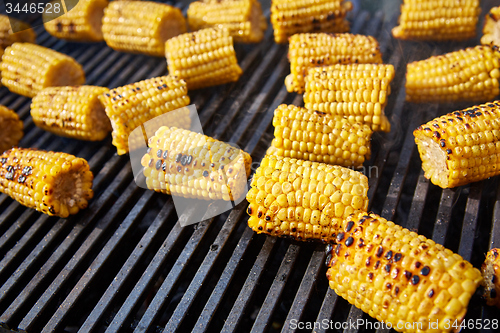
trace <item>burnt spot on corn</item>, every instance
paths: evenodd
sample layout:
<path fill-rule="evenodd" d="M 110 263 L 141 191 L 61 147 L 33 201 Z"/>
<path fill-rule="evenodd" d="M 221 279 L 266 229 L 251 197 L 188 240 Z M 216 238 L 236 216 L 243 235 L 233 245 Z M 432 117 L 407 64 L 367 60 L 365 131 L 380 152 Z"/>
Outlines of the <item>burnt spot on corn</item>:
<path fill-rule="evenodd" d="M 447 150 L 446 148 L 446 153 L 448 154 L 452 154 L 452 150 L 448 148 Z"/>
<path fill-rule="evenodd" d="M 381 257 L 383 253 L 383 249 L 382 246 L 379 246 L 376 251 L 375 255 L 379 258 Z"/>
<path fill-rule="evenodd" d="M 26 178 L 24 175 L 22 175 L 18 177 L 18 183 L 22 183 L 21 184 L 25 182 Z"/>
<path fill-rule="evenodd" d="M 379 268 L 381 264 L 380 261 L 377 261 L 374 266 L 374 269 L 378 269 Z"/>
<path fill-rule="evenodd" d="M 367 275 L 370 280 L 373 280 L 373 273 L 371 272 L 369 273 L 367 274 L 369 275 Z"/>
<path fill-rule="evenodd" d="M 189 165 L 190 165 L 193 159 L 192 155 L 188 155 L 187 158 L 186 162 L 188 166 Z"/>
<path fill-rule="evenodd" d="M 419 283 L 420 279 L 418 275 L 413 275 L 413 277 L 411 279 L 411 284 L 413 285 L 417 285 Z"/>
<path fill-rule="evenodd" d="M 158 149 L 156 154 L 158 158 L 161 158 L 162 157 L 162 153 L 163 153 L 161 149 Z"/>
<path fill-rule="evenodd" d="M 206 169 L 204 172 L 203 170 L 203 175 L 204 177 L 208 177 L 209 175 L 208 171 Z"/>
<path fill-rule="evenodd" d="M 163 162 L 162 167 L 162 171 L 166 171 L 167 167 L 167 162 L 165 162 L 167 161 Z"/>
<path fill-rule="evenodd" d="M 440 133 L 438 131 L 434 131 L 433 134 L 434 137 L 438 139 L 442 138 L 441 137 Z"/>
<path fill-rule="evenodd" d="M 177 166 L 177 171 L 179 174 L 182 170 L 182 167 L 181 166 Z"/>
<path fill-rule="evenodd" d="M 370 266 L 371 262 L 371 257 L 368 257 L 366 260 L 365 264 L 367 267 Z"/>
<path fill-rule="evenodd" d="M 25 166 L 22 171 L 22 174 L 26 176 L 31 175 L 32 173 L 32 167 L 30 166 Z"/>
<path fill-rule="evenodd" d="M 393 253 L 392 251 L 388 251 L 385 256 L 385 259 L 390 260 L 392 259 Z"/>
<path fill-rule="evenodd" d="M 332 258 L 332 254 L 329 252 L 326 256 L 325 265 L 328 266 L 330 265 L 330 262 Z"/>
<path fill-rule="evenodd" d="M 342 246 L 343 245 L 339 244 L 336 246 L 335 252 L 337 256 L 341 253 L 340 252 Z"/>
<path fill-rule="evenodd" d="M 351 231 L 352 227 L 353 229 L 354 223 L 355 222 L 349 221 L 346 226 L 346 230 L 345 228 L 346 232 L 347 232 Z"/>
<path fill-rule="evenodd" d="M 50 206 L 48 209 L 51 214 L 55 214 L 56 213 L 54 207 L 55 206 Z"/>
<path fill-rule="evenodd" d="M 365 246 L 364 241 L 363 239 L 359 239 L 358 246 L 359 248 L 363 248 Z"/>
<path fill-rule="evenodd" d="M 180 153 L 176 155 L 175 162 L 178 163 L 181 161 L 183 155 Z"/>
<path fill-rule="evenodd" d="M 59 21 L 56 25 L 56 28 L 58 32 L 62 32 L 63 28 L 62 22 Z"/>
<path fill-rule="evenodd" d="M 408 280 L 410 280 L 412 276 L 412 273 L 406 270 L 405 269 L 404 274 L 405 278 Z"/>
<path fill-rule="evenodd" d="M 389 264 L 388 264 L 384 266 L 384 270 L 388 273 L 390 272 L 392 266 Z"/>
<path fill-rule="evenodd" d="M 162 155 L 163 159 L 167 159 L 168 157 L 168 150 L 165 150 Z"/>
<path fill-rule="evenodd" d="M 354 238 L 352 237 L 348 237 L 345 242 L 345 245 L 348 247 L 352 245 L 354 241 Z"/>
<path fill-rule="evenodd" d="M 261 227 L 260 225 L 258 228 L 259 231 L 262 231 L 263 229 L 262 225 Z"/>
<path fill-rule="evenodd" d="M 386 287 L 389 291 L 392 287 L 392 284 L 391 283 L 387 283 L 386 286 Z"/>
<path fill-rule="evenodd" d="M 162 164 L 162 160 L 157 160 L 155 166 L 156 170 L 159 170 L 161 168 Z"/>
<path fill-rule="evenodd" d="M 394 262 L 397 262 L 401 260 L 402 258 L 402 254 L 400 253 L 396 253 L 394 256 Z"/>
<path fill-rule="evenodd" d="M 187 155 L 183 155 L 180 160 L 181 165 L 184 166 L 187 164 Z"/>
<path fill-rule="evenodd" d="M 344 239 L 345 233 L 341 232 L 337 235 L 336 239 L 338 242 L 342 241 Z"/>
<path fill-rule="evenodd" d="M 416 261 L 415 264 L 415 268 L 419 269 L 420 268 L 422 264 L 418 261 Z"/>
<path fill-rule="evenodd" d="M 446 145 L 446 141 L 443 139 L 441 139 L 440 142 L 440 146 L 444 148 Z"/>
<path fill-rule="evenodd" d="M 428 297 L 431 298 L 433 297 L 435 293 L 434 289 L 431 289 L 428 294 Z"/>
<path fill-rule="evenodd" d="M 396 297 L 398 295 L 400 290 L 398 286 L 396 286 L 394 290 Z"/>
<path fill-rule="evenodd" d="M 152 150 L 151 146 L 150 148 L 149 146 L 147 149 L 147 154 L 151 154 L 150 153 Z"/>
<path fill-rule="evenodd" d="M 420 272 L 421 275 L 426 276 L 430 273 L 430 267 L 426 266 L 424 266 Z"/>
<path fill-rule="evenodd" d="M 13 180 L 14 176 L 14 172 L 7 172 L 7 174 L 5 176 L 6 179 L 9 180 Z"/>

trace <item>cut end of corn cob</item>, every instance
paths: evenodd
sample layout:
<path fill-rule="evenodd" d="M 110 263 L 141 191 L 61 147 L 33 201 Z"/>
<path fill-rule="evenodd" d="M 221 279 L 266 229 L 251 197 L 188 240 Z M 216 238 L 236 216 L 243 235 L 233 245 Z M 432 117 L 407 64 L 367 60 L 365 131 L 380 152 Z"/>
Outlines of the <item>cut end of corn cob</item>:
<path fill-rule="evenodd" d="M 228 144 L 214 139 L 205 135 L 187 130 L 163 126 L 158 129 L 155 135 L 149 139 L 148 148 L 148 153 L 143 156 L 141 163 L 144 168 L 144 173 L 148 188 L 160 192 L 188 198 L 194 198 L 206 200 L 218 200 L 235 201 L 241 198 L 245 193 L 248 175 L 250 174 L 251 158 L 249 154 Z"/>
<path fill-rule="evenodd" d="M 500 308 L 500 249 L 494 248 L 487 253 L 486 258 L 481 268 L 481 272 L 483 276 L 483 282 L 484 292 L 483 297 L 485 298 L 487 305 L 491 306 L 495 306 Z"/>
<path fill-rule="evenodd" d="M 129 147 L 129 135 L 135 128 L 156 117 L 163 115 L 167 112 L 181 108 L 189 104 L 190 102 L 185 81 L 173 76 L 169 75 L 145 80 L 135 83 L 113 89 L 103 94 L 98 97 L 105 107 L 105 111 L 111 122 L 112 128 L 113 143 L 116 147 L 119 155 L 125 154 L 131 149 L 135 149 L 135 147 Z M 174 124 L 181 127 L 184 122 L 184 117 Z M 171 118 L 166 117 L 167 121 Z M 157 118 L 161 120 L 165 118 Z"/>
<path fill-rule="evenodd" d="M 226 28 L 208 28 L 185 34 L 169 39 L 166 43 L 166 56 L 169 73 L 177 76 L 183 79 L 187 82 L 188 89 L 195 89 L 237 81 L 241 75 L 242 71 L 238 64 L 233 44 L 233 40 Z"/>
<path fill-rule="evenodd" d="M 327 261 L 328 269 L 326 274 L 331 288 L 339 295 L 377 320 L 392 324 L 392 327 L 401 332 L 448 332 L 452 327 L 446 324 L 462 321 L 466 313 L 469 300 L 482 280 L 480 272 L 460 256 L 433 241 L 386 220 L 375 214 L 362 213 L 354 214 L 343 221 L 336 237 L 336 245 L 327 247 Z M 439 328 L 430 327 L 431 322 L 438 322 Z M 413 330 L 404 329 L 409 323 Z"/>
<path fill-rule="evenodd" d="M 437 118 L 419 127 L 413 132 L 422 162 L 422 166 L 426 178 L 430 179 L 432 183 L 443 188 L 451 188 L 482 180 L 500 174 L 500 101 L 494 102 L 468 108 L 461 111 L 456 111 Z"/>
<path fill-rule="evenodd" d="M 35 43 L 36 34 L 29 24 L 11 17 L 4 15 L 0 15 L 0 48 L 4 49 L 5 48 L 17 42 Z"/>
<path fill-rule="evenodd" d="M 248 205 L 247 212 L 250 216 L 248 224 L 251 229 L 258 233 L 265 233 L 273 236 L 288 237 L 298 240 L 320 240 L 324 242 L 332 242 L 343 220 L 350 214 L 366 210 L 368 206 L 368 178 L 359 172 L 343 167 L 271 155 L 265 155 L 251 182 L 251 188 L 247 194 Z"/>
<path fill-rule="evenodd" d="M 0 191 L 8 195 L 25 206 L 32 208 L 49 215 L 55 215 L 65 218 L 88 206 L 88 202 L 93 196 L 92 186 L 93 175 L 86 160 L 69 154 L 31 149 L 13 148 L 0 155 Z"/>
<path fill-rule="evenodd" d="M 4 152 L 4 151 L 17 145 L 23 136 L 23 124 L 22 120 L 20 120 L 18 115 L 12 110 L 4 106 L 0 105 L 0 133 L 1 131 L 0 140 L 0 152 Z"/>
<path fill-rule="evenodd" d="M 63 136 L 83 140 L 98 141 L 104 139 L 112 129 L 109 119 L 106 115 L 103 105 L 98 98 L 99 95 L 109 92 L 109 88 L 93 86 L 68 86 L 64 87 L 53 87 L 45 88 L 33 98 L 30 111 L 35 125 L 47 131 Z"/>
<path fill-rule="evenodd" d="M 282 104 L 274 111 L 273 126 L 275 127 L 273 140 L 267 154 L 333 164 L 348 167 L 360 167 L 370 155 L 370 143 L 372 132 L 370 126 L 360 123 L 351 123 L 347 117 L 336 116 L 291 105 Z"/>
<path fill-rule="evenodd" d="M 483 35 L 481 38 L 481 44 L 491 45 L 495 45 L 500 47 L 500 6 L 496 7 L 493 7 L 490 11 L 485 17 L 485 20 L 483 28 Z"/>

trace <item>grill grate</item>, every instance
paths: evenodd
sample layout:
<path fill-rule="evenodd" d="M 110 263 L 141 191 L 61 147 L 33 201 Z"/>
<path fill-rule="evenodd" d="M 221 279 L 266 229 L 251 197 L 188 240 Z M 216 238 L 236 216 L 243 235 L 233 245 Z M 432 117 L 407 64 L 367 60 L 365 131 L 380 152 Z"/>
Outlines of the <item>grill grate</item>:
<path fill-rule="evenodd" d="M 19 145 L 68 152 L 87 159 L 95 176 L 95 196 L 88 209 L 68 219 L 49 217 L 24 207 L 2 194 L 0 201 L 0 324 L 7 330 L 34 332 L 112 332 L 116 331 L 153 332 L 235 332 L 294 332 L 292 321 L 341 323 L 361 319 L 376 322 L 338 296 L 328 288 L 323 244 L 299 243 L 254 234 L 246 225 L 246 203 L 242 202 L 231 211 L 195 225 L 180 228 L 171 197 L 138 188 L 135 184 L 127 156 L 117 156 L 109 138 L 99 143 L 85 143 L 52 135 L 35 127 L 29 114 L 29 99 L 8 92 L 7 88 L 0 88 L 0 103 L 16 110 L 25 123 L 25 136 Z M 500 244 L 500 185 L 497 178 L 456 189 L 441 190 L 424 179 L 412 133 L 412 129 L 436 116 L 462 107 L 462 105 L 410 104 L 405 102 L 404 77 L 406 63 L 474 44 L 474 42 L 449 44 L 399 42 L 391 38 L 390 31 L 397 19 L 387 20 L 381 11 L 373 15 L 356 8 L 351 14 L 352 32 L 373 35 L 379 40 L 385 62 L 395 65 L 396 75 L 392 85 L 393 92 L 386 110 L 392 124 L 391 133 L 374 135 L 372 156 L 364 171 L 369 177 L 370 210 L 422 234 L 455 251 L 479 267 L 487 250 Z M 251 154 L 255 163 L 260 160 L 272 138 L 272 111 L 281 103 L 302 104 L 302 96 L 287 93 L 283 81 L 289 70 L 285 46 L 273 43 L 272 30 L 268 29 L 265 40 L 258 45 L 236 45 L 237 56 L 244 71 L 242 78 L 233 84 L 190 92 L 191 101 L 197 106 L 204 132 L 219 139 L 235 143 Z M 87 84 L 115 87 L 167 73 L 165 59 L 114 52 L 103 43 L 85 45 L 58 41 L 38 26 L 38 43 L 73 56 L 82 64 L 87 75 Z M 472 297 L 467 319 L 500 318 L 499 310 L 483 307 L 479 297 Z M 490 9 L 495 1 L 483 1 L 483 13 Z M 375 331 L 363 328 L 347 328 L 344 332 Z M 327 327 L 321 326 L 314 332 L 325 332 Z"/>

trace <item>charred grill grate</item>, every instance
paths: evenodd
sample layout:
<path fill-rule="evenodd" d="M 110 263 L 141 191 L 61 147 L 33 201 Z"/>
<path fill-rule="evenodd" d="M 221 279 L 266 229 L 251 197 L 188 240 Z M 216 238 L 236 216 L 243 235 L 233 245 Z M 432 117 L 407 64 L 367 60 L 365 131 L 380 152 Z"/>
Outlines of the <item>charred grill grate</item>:
<path fill-rule="evenodd" d="M 0 103 L 16 110 L 25 123 L 25 136 L 19 145 L 68 152 L 88 159 L 95 176 L 95 196 L 89 208 L 68 219 L 52 218 L 26 208 L 2 194 L 0 201 L 0 324 L 6 329 L 31 332 L 74 331 L 197 332 L 294 331 L 292 321 L 341 323 L 361 319 L 374 320 L 339 297 L 327 287 L 324 245 L 294 242 L 254 234 L 246 225 L 245 201 L 231 211 L 197 225 L 180 228 L 171 197 L 138 188 L 133 181 L 128 156 L 117 156 L 109 138 L 102 143 L 89 143 L 58 137 L 36 128 L 29 115 L 29 99 L 8 92 L 6 88 L 0 88 Z M 392 86 L 392 94 L 386 110 L 393 127 L 391 133 L 374 135 L 372 156 L 364 171 L 370 178 L 370 210 L 429 237 L 457 252 L 479 267 L 487 250 L 500 244 L 500 186 L 498 178 L 451 190 L 441 190 L 424 179 L 412 133 L 414 128 L 433 117 L 462 107 L 436 104 L 414 105 L 405 102 L 404 77 L 405 63 L 471 45 L 471 42 L 452 44 L 401 43 L 391 38 L 390 31 L 397 19 L 385 20 L 382 11 L 372 15 L 365 11 L 351 12 L 352 32 L 373 35 L 379 40 L 385 61 L 394 65 L 397 71 Z M 254 161 L 260 160 L 272 138 L 272 111 L 281 103 L 302 104 L 302 97 L 286 92 L 283 81 L 289 70 L 285 46 L 274 44 L 270 28 L 263 43 L 252 46 L 236 45 L 237 55 L 245 74 L 236 84 L 190 92 L 191 99 L 198 109 L 205 133 L 226 141 L 234 142 L 251 154 Z M 165 59 L 120 53 L 110 50 L 104 43 L 85 45 L 57 41 L 38 26 L 38 43 L 73 56 L 83 65 L 90 84 L 114 87 L 167 73 Z M 491 319 L 500 317 L 498 310 L 483 307 L 479 298 L 472 298 L 467 319 Z M 376 331 L 360 327 L 345 332 Z M 483 8 L 491 8 L 493 1 L 483 1 Z M 314 332 L 328 331 L 324 325 Z"/>

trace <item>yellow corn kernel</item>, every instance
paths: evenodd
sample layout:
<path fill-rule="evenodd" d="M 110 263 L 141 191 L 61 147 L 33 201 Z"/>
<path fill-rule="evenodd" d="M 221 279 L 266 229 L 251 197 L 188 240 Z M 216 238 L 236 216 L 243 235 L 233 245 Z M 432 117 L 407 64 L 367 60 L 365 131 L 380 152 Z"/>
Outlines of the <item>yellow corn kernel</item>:
<path fill-rule="evenodd" d="M 0 15 L 0 48 L 4 49 L 14 43 L 18 42 L 35 43 L 36 34 L 29 24 L 11 17 L 4 15 Z M 12 26 L 14 30 L 18 32 L 13 32 Z"/>
<path fill-rule="evenodd" d="M 481 38 L 481 44 L 490 45 L 495 45 L 500 47 L 500 6 L 492 8 L 486 16 L 485 14 L 485 19 L 483 28 L 482 32 L 483 34 Z"/>
<path fill-rule="evenodd" d="M 0 105 L 0 129 L 1 133 L 0 140 L 0 152 L 2 152 L 17 145 L 23 136 L 23 122 L 20 120 L 18 115 L 12 110 L 4 106 Z"/>
<path fill-rule="evenodd" d="M 486 301 L 488 305 L 493 306 L 500 308 L 500 249 L 496 248 L 493 248 L 486 254 L 486 258 L 481 268 L 481 272 L 483 276 L 483 282 L 484 292 L 483 296 Z M 465 286 L 463 282 L 462 285 L 465 289 L 470 286 Z"/>

